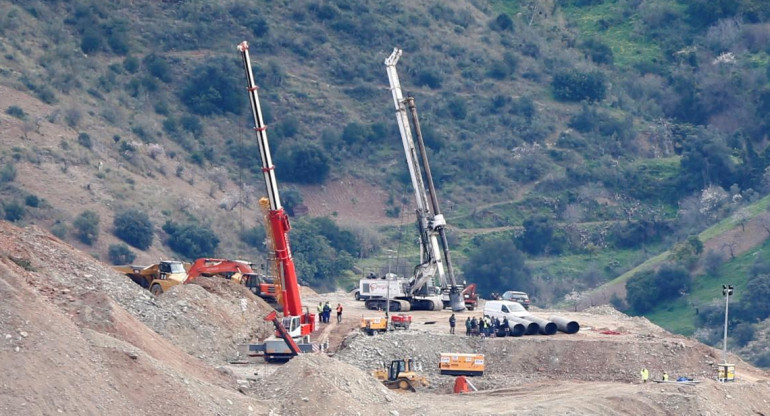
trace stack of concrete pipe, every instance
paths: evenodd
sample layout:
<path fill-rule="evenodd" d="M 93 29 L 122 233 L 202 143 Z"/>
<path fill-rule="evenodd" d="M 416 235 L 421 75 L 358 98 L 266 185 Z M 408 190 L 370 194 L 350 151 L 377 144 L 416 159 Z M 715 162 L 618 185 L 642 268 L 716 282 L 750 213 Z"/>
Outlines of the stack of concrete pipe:
<path fill-rule="evenodd" d="M 557 316 L 549 316 L 548 320 L 549 320 L 556 324 L 559 331 L 569 334 L 573 334 L 579 332 L 580 326 L 577 321 L 573 321 L 563 317 Z"/>
<path fill-rule="evenodd" d="M 524 318 L 510 317 L 509 320 L 509 325 L 519 324 L 525 327 L 525 330 L 524 334 L 529 335 L 533 335 L 538 333 L 539 329 L 539 325 L 528 317 Z"/>
<path fill-rule="evenodd" d="M 528 319 L 540 326 L 539 327 L 539 333 L 545 335 L 552 335 L 556 333 L 558 328 L 556 324 L 546 319 L 537 317 L 533 315 L 529 315 L 526 319 Z"/>

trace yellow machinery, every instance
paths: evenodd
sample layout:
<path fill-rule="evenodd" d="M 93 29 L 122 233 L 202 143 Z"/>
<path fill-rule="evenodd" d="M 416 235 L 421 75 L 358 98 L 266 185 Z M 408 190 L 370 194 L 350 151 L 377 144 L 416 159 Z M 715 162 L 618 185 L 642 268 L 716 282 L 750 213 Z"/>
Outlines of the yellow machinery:
<path fill-rule="evenodd" d="M 190 266 L 178 261 L 161 261 L 160 263 L 147 266 L 113 266 L 114 270 L 127 275 L 136 283 L 149 290 L 156 296 L 161 294 L 172 286 L 184 283 L 187 278 L 187 270 L 185 266 Z"/>
<path fill-rule="evenodd" d="M 383 365 L 383 368 L 374 370 L 373 375 L 390 389 L 401 391 L 407 391 L 416 392 L 415 385 L 428 386 L 429 383 L 426 377 L 418 375 L 414 370 L 414 363 L 412 359 L 402 360 L 392 360 L 389 366 Z"/>
<path fill-rule="evenodd" d="M 482 376 L 485 368 L 484 354 L 441 353 L 439 367 L 441 375 L 447 375 Z"/>
<path fill-rule="evenodd" d="M 362 331 L 369 335 L 373 335 L 377 332 L 386 332 L 388 329 L 388 319 L 385 317 L 362 317 L 361 320 L 360 327 L 361 331 Z"/>
<path fill-rule="evenodd" d="M 412 321 L 412 315 L 398 314 L 382 317 L 361 317 L 360 329 L 369 335 L 373 335 L 378 332 L 385 332 L 396 329 L 409 329 Z"/>

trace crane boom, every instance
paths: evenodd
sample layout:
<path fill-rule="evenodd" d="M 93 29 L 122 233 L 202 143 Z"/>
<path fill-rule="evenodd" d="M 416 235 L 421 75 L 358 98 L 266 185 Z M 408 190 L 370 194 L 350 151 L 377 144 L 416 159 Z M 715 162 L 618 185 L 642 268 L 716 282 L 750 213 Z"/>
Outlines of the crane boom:
<path fill-rule="evenodd" d="M 449 288 L 451 309 L 457 312 L 465 310 L 460 288 L 456 283 L 445 231 L 446 222 L 440 211 L 438 202 L 417 116 L 416 108 L 413 98 L 404 99 L 396 67 L 397 62 L 402 54 L 402 50 L 395 48 L 391 55 L 384 61 L 396 110 L 396 115 L 417 204 L 416 211 L 423 253 L 425 257 L 416 270 L 410 293 L 414 294 L 423 289 L 437 274 L 442 288 Z M 419 152 L 423 163 L 421 168 L 420 158 L 412 136 L 407 105 L 410 109 L 419 146 Z M 426 190 L 423 174 L 427 180 L 430 194 Z M 446 271 L 443 264 L 446 263 Z M 442 261 L 442 251 L 444 256 Z"/>
<path fill-rule="evenodd" d="M 238 45 L 244 66 L 253 117 L 255 124 L 254 128 L 259 147 L 262 164 L 262 170 L 266 188 L 269 207 L 267 214 L 276 261 L 281 266 L 277 271 L 282 290 L 281 297 L 283 305 L 283 313 L 285 317 L 294 316 L 302 316 L 303 320 L 311 314 L 303 314 L 297 278 L 289 244 L 288 235 L 290 228 L 289 218 L 281 205 L 275 173 L 275 168 L 272 162 L 269 144 L 267 138 L 267 127 L 264 122 L 258 96 L 257 87 L 254 82 L 253 74 L 248 50 L 249 44 L 245 41 Z M 303 322 L 302 335 L 312 332 L 314 325 L 314 319 L 309 322 Z"/>

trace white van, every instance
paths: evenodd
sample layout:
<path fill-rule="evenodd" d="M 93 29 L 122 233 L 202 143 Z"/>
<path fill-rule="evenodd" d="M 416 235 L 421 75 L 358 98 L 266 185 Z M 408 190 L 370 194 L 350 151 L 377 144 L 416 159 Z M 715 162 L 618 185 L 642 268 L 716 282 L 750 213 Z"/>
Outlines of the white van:
<path fill-rule="evenodd" d="M 517 317 L 524 318 L 530 315 L 528 311 L 518 302 L 502 300 L 491 300 L 486 302 L 484 308 L 484 315 L 487 315 L 491 318 L 497 317 L 501 321 L 505 318 Z"/>

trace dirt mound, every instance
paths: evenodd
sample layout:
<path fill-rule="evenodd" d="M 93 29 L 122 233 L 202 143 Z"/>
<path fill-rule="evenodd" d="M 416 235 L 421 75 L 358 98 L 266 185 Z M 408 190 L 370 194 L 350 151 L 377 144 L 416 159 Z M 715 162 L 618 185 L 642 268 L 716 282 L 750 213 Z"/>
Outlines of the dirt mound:
<path fill-rule="evenodd" d="M 181 414 L 235 414 L 264 413 L 265 404 L 237 392 L 235 382 L 232 378 L 184 352 L 139 320 L 162 321 L 169 311 L 165 304 L 180 308 L 171 298 L 164 300 L 156 299 L 128 279 L 35 227 L 21 229 L 0 221 L 0 322 L 1 350 L 0 363 L 4 376 L 0 406 L 0 414 L 124 414 L 128 415 Z"/>
<path fill-rule="evenodd" d="M 313 355 L 307 354 L 295 358 L 278 368 L 273 375 L 260 385 L 258 392 L 259 397 L 265 400 L 272 400 L 283 397 L 293 397 L 292 401 L 285 401 L 273 410 L 284 416 L 295 415 L 354 415 L 358 414 L 375 415 L 391 415 L 391 411 L 413 413 L 409 409 L 414 409 L 419 406 L 410 398 L 389 390 L 382 384 L 358 368 L 322 355 Z"/>
<path fill-rule="evenodd" d="M 263 317 L 271 311 L 272 307 L 244 287 L 223 279 L 215 278 L 198 278 L 192 284 L 176 286 L 154 300 L 163 313 L 146 314 L 143 320 L 146 324 L 189 354 L 215 365 L 219 365 L 232 359 L 238 355 L 237 345 L 263 339 L 271 334 L 273 330 L 272 324 L 264 321 Z"/>

